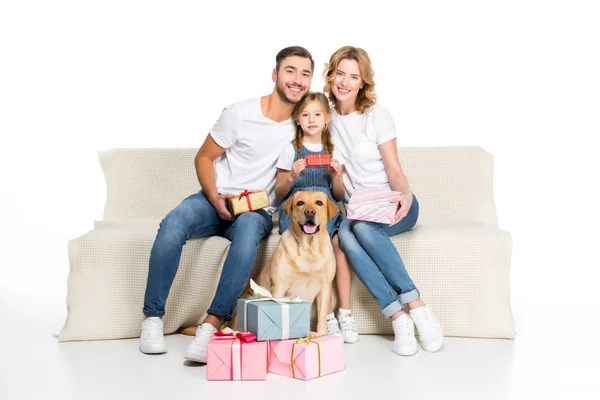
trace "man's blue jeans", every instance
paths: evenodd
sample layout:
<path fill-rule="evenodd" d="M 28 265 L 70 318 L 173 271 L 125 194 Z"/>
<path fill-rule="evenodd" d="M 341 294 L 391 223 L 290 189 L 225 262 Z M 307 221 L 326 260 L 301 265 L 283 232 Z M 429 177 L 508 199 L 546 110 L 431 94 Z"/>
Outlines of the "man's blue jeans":
<path fill-rule="evenodd" d="M 237 301 L 248 278 L 255 260 L 260 240 L 266 237 L 273 228 L 272 218 L 268 212 L 261 210 L 241 214 L 233 221 L 223 221 L 202 192 L 198 192 L 185 199 L 162 220 L 150 255 L 149 268 L 143 312 L 147 316 L 162 316 L 165 312 L 165 306 L 169 292 L 179 266 L 183 245 L 190 239 L 218 236 L 224 237 L 232 241 L 224 264 L 213 302 L 207 312 L 212 315 L 223 317 L 225 321 L 230 320 Z"/>
<path fill-rule="evenodd" d="M 395 313 L 402 310 L 402 305 L 416 300 L 420 298 L 420 293 L 412 281 L 398 252 L 389 237 L 412 229 L 417 222 L 419 211 L 419 203 L 414 195 L 413 202 L 407 215 L 398 223 L 390 227 L 389 225 L 371 222 L 346 219 L 342 222 L 338 233 L 341 247 L 357 275 L 373 296 L 382 310 L 385 317 L 389 318 Z"/>

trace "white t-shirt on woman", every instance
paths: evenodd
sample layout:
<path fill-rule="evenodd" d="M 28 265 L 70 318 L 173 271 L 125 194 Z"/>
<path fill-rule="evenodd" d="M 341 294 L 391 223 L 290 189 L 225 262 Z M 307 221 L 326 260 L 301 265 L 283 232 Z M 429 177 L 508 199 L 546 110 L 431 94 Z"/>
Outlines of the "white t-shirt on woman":
<path fill-rule="evenodd" d="M 331 124 L 331 133 L 334 146 L 346 160 L 345 171 L 343 178 L 345 190 L 345 202 L 348 202 L 354 190 L 374 188 L 391 190 L 385 170 L 382 157 L 378 146 L 397 137 L 392 116 L 388 110 L 376 103 L 372 108 L 361 114 L 356 111 L 347 115 L 340 115 L 332 107 Z"/>

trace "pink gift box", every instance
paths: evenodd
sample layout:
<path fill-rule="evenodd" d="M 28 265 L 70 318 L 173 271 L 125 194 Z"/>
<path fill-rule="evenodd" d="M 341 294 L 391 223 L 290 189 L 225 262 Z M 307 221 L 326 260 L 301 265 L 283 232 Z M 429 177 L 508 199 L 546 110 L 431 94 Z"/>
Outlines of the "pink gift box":
<path fill-rule="evenodd" d="M 304 380 L 308 380 L 340 371 L 344 370 L 344 343 L 343 338 L 336 336 L 329 335 L 319 336 L 314 335 L 310 337 L 289 340 L 271 341 L 271 352 L 269 372 L 294 378 Z"/>
<path fill-rule="evenodd" d="M 395 215 L 398 209 L 398 203 L 390 203 L 390 199 L 399 197 L 402 193 L 394 191 L 378 189 L 366 189 L 354 191 L 347 206 L 347 219 L 367 221 L 390 224 L 394 223 L 395 219 Z"/>
<path fill-rule="evenodd" d="M 224 330 L 219 332 L 209 341 L 207 351 L 207 380 L 265 380 L 268 372 L 269 343 L 252 341 L 257 337 L 250 333 L 242 333 Z"/>

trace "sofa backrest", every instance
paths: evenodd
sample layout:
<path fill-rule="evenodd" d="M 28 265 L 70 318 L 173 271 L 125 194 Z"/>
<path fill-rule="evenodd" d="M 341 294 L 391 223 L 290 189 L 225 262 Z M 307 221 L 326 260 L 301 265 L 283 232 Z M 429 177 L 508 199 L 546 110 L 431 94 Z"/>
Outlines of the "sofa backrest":
<path fill-rule="evenodd" d="M 495 206 L 493 196 L 493 156 L 479 147 L 407 147 L 399 149 L 400 162 L 407 176 L 413 192 L 418 198 L 420 205 L 419 224 L 435 224 L 456 221 L 469 221 L 490 226 L 497 226 Z M 128 149 L 102 150 L 99 154 L 107 185 L 107 198 L 104 215 L 104 221 L 159 221 L 185 198 L 200 189 L 194 167 L 195 148 Z"/>

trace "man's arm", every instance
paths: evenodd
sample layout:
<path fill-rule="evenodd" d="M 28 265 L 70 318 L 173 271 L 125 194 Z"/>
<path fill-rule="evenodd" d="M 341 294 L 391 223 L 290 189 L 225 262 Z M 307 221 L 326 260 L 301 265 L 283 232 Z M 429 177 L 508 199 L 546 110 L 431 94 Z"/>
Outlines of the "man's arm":
<path fill-rule="evenodd" d="M 234 196 L 233 194 L 219 195 L 216 185 L 215 178 L 214 161 L 224 153 L 226 149 L 216 144 L 209 132 L 203 144 L 196 155 L 194 163 L 198 180 L 206 197 L 213 206 L 222 219 L 232 220 L 232 215 L 226 207 L 226 199 Z"/>

